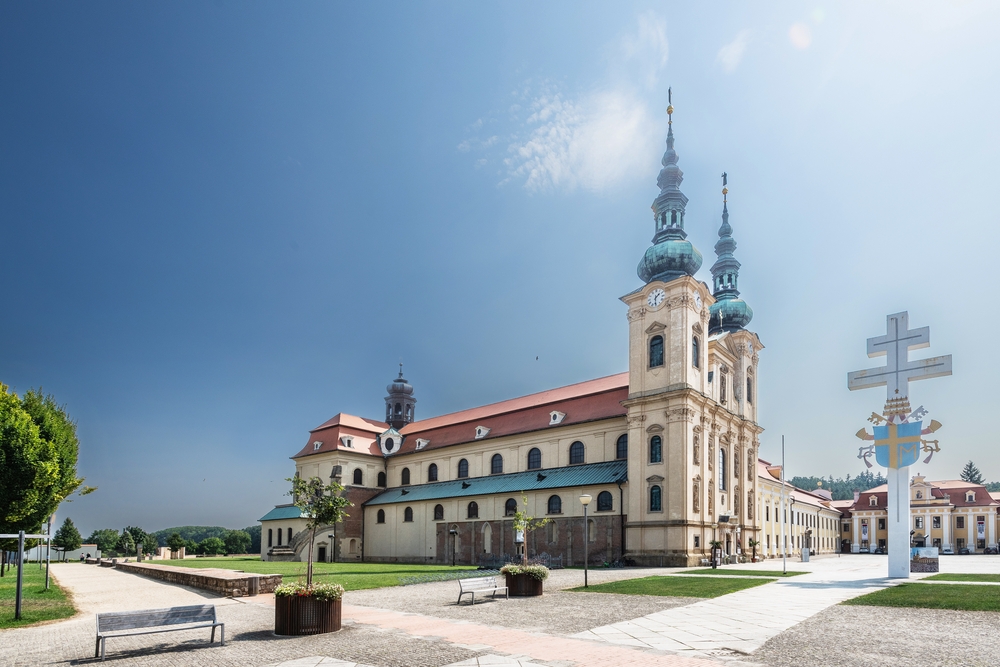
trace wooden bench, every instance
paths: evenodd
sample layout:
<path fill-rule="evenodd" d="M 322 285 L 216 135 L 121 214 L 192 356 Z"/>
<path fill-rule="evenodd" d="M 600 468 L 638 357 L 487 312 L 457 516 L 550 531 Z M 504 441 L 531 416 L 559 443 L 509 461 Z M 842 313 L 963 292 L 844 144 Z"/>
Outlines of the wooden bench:
<path fill-rule="evenodd" d="M 505 591 L 505 597 L 509 599 L 509 592 L 506 586 L 500 586 L 497 581 L 495 576 L 459 579 L 460 589 L 460 593 L 457 604 L 460 604 L 462 597 L 467 594 L 471 594 L 472 598 L 472 604 L 475 605 L 475 593 L 481 593 L 492 592 L 492 597 L 496 598 L 496 593 L 500 590 Z"/>
<path fill-rule="evenodd" d="M 220 646 L 224 644 L 224 623 L 217 622 L 215 605 L 192 605 L 177 607 L 149 610 L 103 613 L 97 614 L 97 639 L 95 647 L 95 658 L 99 656 L 103 662 L 105 658 L 105 640 L 110 637 L 145 634 L 193 629 L 205 627 L 212 627 L 210 643 L 214 643 L 215 627 L 220 627 Z M 166 627 L 180 625 L 184 627 Z"/>

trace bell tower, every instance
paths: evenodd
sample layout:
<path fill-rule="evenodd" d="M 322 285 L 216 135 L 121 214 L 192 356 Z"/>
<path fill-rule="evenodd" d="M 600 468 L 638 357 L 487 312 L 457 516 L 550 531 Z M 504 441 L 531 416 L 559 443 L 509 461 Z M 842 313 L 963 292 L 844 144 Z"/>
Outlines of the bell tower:
<path fill-rule="evenodd" d="M 393 428 L 398 430 L 415 420 L 415 406 L 416 400 L 413 395 L 414 388 L 403 378 L 402 363 L 400 363 L 399 375 L 387 388 L 388 396 L 385 397 L 386 409 L 386 416 L 385 421 Z"/>

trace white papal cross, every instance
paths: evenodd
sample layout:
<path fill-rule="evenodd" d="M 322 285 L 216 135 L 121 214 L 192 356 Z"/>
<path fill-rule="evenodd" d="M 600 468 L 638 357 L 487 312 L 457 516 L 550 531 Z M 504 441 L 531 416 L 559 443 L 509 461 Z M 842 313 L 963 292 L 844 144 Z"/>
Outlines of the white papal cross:
<path fill-rule="evenodd" d="M 908 350 L 929 347 L 929 327 L 910 330 L 908 326 L 908 312 L 887 315 L 887 335 L 867 339 L 867 351 L 870 358 L 886 355 L 886 366 L 852 372 L 848 376 L 848 384 L 850 391 L 886 385 L 887 391 L 887 400 L 908 397 L 908 381 L 946 376 L 952 374 L 952 356 L 948 355 L 913 361 L 908 360 Z"/>

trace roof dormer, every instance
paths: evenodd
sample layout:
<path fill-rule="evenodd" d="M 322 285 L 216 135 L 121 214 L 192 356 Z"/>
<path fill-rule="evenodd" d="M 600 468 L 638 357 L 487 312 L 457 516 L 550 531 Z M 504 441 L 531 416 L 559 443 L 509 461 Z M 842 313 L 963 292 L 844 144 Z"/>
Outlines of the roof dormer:
<path fill-rule="evenodd" d="M 481 439 L 485 437 L 490 433 L 491 429 L 487 427 L 483 426 L 477 426 L 475 430 L 475 439 Z"/>
<path fill-rule="evenodd" d="M 550 411 L 550 420 L 549 425 L 557 425 L 563 422 L 567 414 L 562 412 L 556 411 Z"/>

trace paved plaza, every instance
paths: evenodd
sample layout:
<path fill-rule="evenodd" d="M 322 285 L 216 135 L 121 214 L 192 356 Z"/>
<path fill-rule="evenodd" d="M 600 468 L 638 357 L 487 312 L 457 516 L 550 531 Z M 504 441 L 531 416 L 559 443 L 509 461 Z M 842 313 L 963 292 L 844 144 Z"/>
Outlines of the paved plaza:
<path fill-rule="evenodd" d="M 73 665 L 93 662 L 95 628 L 94 613 L 212 602 L 217 606 L 219 619 L 226 623 L 227 646 L 209 645 L 207 629 L 108 639 L 109 665 L 235 665 L 298 667 L 337 665 L 344 667 L 425 667 L 494 666 L 585 667 L 635 665 L 691 667 L 762 665 L 995 665 L 996 648 L 988 638 L 1000 636 L 1000 614 L 988 613 L 836 606 L 839 601 L 886 586 L 884 556 L 844 556 L 789 563 L 789 568 L 806 574 L 708 600 L 570 592 L 564 589 L 582 584 L 582 571 L 554 570 L 542 598 L 511 598 L 456 605 L 457 583 L 449 582 L 350 592 L 345 597 L 343 631 L 314 637 L 278 637 L 273 634 L 273 598 L 269 596 L 230 599 L 109 569 L 73 564 L 53 565 L 54 577 L 72 594 L 81 614 L 70 620 L 0 632 L 0 665 Z M 943 558 L 943 571 L 999 572 L 1000 557 L 975 556 Z M 678 572 L 664 568 L 592 571 L 591 583 Z M 780 559 L 738 567 L 780 571 Z"/>

